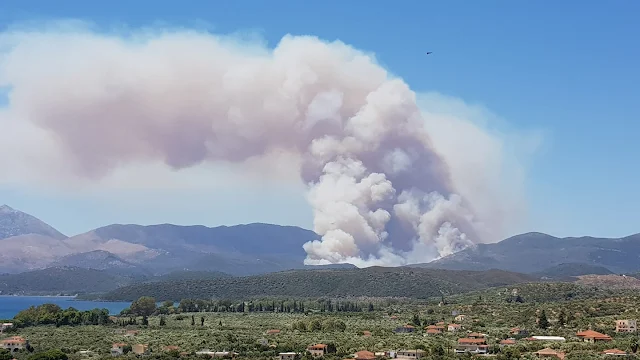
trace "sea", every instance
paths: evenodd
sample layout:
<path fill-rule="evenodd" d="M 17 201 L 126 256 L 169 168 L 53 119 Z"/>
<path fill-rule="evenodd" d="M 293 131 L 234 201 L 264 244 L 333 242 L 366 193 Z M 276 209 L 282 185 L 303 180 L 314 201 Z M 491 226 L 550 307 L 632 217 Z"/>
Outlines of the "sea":
<path fill-rule="evenodd" d="M 0 319 L 9 320 L 13 318 L 17 313 L 32 306 L 35 306 L 47 303 L 57 304 L 64 309 L 71 307 L 80 310 L 90 310 L 96 308 L 102 309 L 107 308 L 112 315 L 119 314 L 122 310 L 130 306 L 130 302 L 110 302 L 94 301 L 76 300 L 76 298 L 71 296 L 0 296 Z"/>

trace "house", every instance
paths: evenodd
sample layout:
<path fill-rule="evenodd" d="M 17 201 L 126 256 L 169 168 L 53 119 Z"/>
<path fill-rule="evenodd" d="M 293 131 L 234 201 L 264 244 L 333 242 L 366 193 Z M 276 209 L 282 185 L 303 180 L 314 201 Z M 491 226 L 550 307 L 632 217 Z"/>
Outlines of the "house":
<path fill-rule="evenodd" d="M 140 333 L 139 332 L 138 330 L 128 330 L 125 332 L 125 336 L 127 337 L 131 337 L 136 336 Z"/>
<path fill-rule="evenodd" d="M 363 336 L 366 337 L 370 337 L 372 335 L 370 331 L 363 331 Z"/>
<path fill-rule="evenodd" d="M 555 342 L 563 342 L 567 340 L 563 337 L 557 336 L 533 336 L 525 340 L 536 341 Z"/>
<path fill-rule="evenodd" d="M 462 322 L 466 320 L 467 317 L 468 316 L 460 314 L 462 315 L 458 315 L 453 319 L 457 322 Z"/>
<path fill-rule="evenodd" d="M 604 355 L 611 356 L 627 356 L 628 354 L 624 351 L 617 349 L 610 349 L 609 350 L 605 350 L 601 353 Z"/>
<path fill-rule="evenodd" d="M 458 339 L 458 343 L 456 349 L 455 347 L 455 352 L 459 354 L 462 353 L 488 354 L 488 346 L 484 337 L 472 338 L 466 337 L 468 338 L 464 338 Z"/>
<path fill-rule="evenodd" d="M 516 344 L 516 340 L 512 338 L 508 339 L 507 339 L 500 341 L 499 345 L 501 346 L 499 347 L 506 347 L 504 346 L 514 345 Z"/>
<path fill-rule="evenodd" d="M 476 339 L 480 339 L 485 338 L 485 335 L 480 333 L 472 332 L 467 335 L 467 338 Z"/>
<path fill-rule="evenodd" d="M 293 352 L 283 352 L 278 354 L 278 359 L 281 360 L 294 360 L 296 359 L 297 353 Z"/>
<path fill-rule="evenodd" d="M 317 357 L 324 356 L 327 352 L 329 347 L 325 344 L 315 344 L 307 347 L 307 350 L 312 356 Z"/>
<path fill-rule="evenodd" d="M 280 334 L 281 330 L 277 329 L 270 329 L 265 332 L 266 335 L 276 335 Z"/>
<path fill-rule="evenodd" d="M 411 325 L 404 325 L 406 326 L 399 327 L 394 330 L 395 333 L 412 333 L 415 331 L 415 327 Z"/>
<path fill-rule="evenodd" d="M 461 328 L 461 326 L 457 324 L 449 324 L 447 328 L 449 332 L 456 332 L 460 330 Z"/>
<path fill-rule="evenodd" d="M 0 343 L 3 349 L 7 350 L 11 352 L 15 352 L 26 348 L 30 345 L 29 344 L 28 340 L 27 340 L 22 337 L 18 336 L 14 336 L 2 340 Z"/>
<path fill-rule="evenodd" d="M 441 322 L 436 323 L 436 326 L 444 326 L 445 324 L 445 323 L 441 321 Z"/>
<path fill-rule="evenodd" d="M 374 353 L 369 351 L 364 350 L 362 351 L 357 352 L 354 354 L 354 358 L 358 360 L 375 360 L 376 358 L 375 354 Z"/>
<path fill-rule="evenodd" d="M 4 323 L 0 324 L 0 334 L 4 333 L 4 331 L 12 327 L 13 325 L 13 323 Z"/>
<path fill-rule="evenodd" d="M 115 343 L 112 345 L 111 352 L 111 356 L 115 357 L 119 356 L 124 355 L 124 348 L 128 345 L 125 343 Z"/>
<path fill-rule="evenodd" d="M 616 327 L 615 331 L 618 332 L 636 332 L 637 330 L 637 324 L 636 320 L 617 320 L 616 323 Z"/>
<path fill-rule="evenodd" d="M 132 352 L 137 355 L 144 355 L 149 353 L 149 346 L 146 344 L 137 344 L 132 346 Z"/>
<path fill-rule="evenodd" d="M 423 350 L 400 350 L 395 353 L 397 359 L 420 359 L 424 357 L 426 357 L 426 352 Z"/>
<path fill-rule="evenodd" d="M 174 345 L 169 345 L 171 346 L 167 346 L 163 347 L 163 351 L 167 352 L 178 351 L 179 351 L 179 347 Z"/>
<path fill-rule="evenodd" d="M 529 332 L 527 330 L 518 328 L 516 327 L 517 328 L 512 328 L 510 331 L 510 335 L 519 336 L 528 336 L 529 334 Z"/>
<path fill-rule="evenodd" d="M 441 332 L 443 332 L 445 328 L 443 327 L 445 326 L 434 325 L 430 325 L 426 327 L 425 326 L 425 330 L 437 330 Z"/>
<path fill-rule="evenodd" d="M 435 335 L 442 334 L 442 331 L 439 329 L 427 329 L 426 331 L 426 335 Z"/>
<path fill-rule="evenodd" d="M 549 348 L 546 348 L 534 353 L 538 358 L 556 358 L 562 360 L 566 359 L 565 358 L 565 353 L 563 352 L 559 352 Z"/>
<path fill-rule="evenodd" d="M 577 333 L 576 335 L 584 341 L 593 343 L 598 342 L 608 342 L 613 340 L 610 336 L 591 330 L 587 330 Z"/>

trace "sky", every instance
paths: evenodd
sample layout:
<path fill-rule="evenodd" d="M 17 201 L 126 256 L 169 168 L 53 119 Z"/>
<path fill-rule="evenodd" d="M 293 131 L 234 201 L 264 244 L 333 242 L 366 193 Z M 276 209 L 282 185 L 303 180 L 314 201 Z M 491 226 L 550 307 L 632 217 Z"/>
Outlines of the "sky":
<path fill-rule="evenodd" d="M 558 236 L 595 236 L 618 237 L 638 232 L 640 192 L 637 188 L 640 170 L 635 164 L 640 152 L 635 141 L 640 128 L 640 47 L 635 45 L 640 29 L 636 14 L 640 13 L 640 2 L 632 0 L 603 1 L 404 1 L 392 6 L 386 1 L 195 1 L 178 2 L 153 0 L 94 2 L 68 0 L 61 2 L 26 0 L 4 0 L 0 2 L 0 31 L 19 24 L 71 19 L 87 21 L 101 28 L 164 26 L 205 29 L 220 34 L 241 33 L 259 37 L 273 47 L 286 34 L 313 35 L 326 40 L 340 40 L 356 48 L 375 54 L 379 63 L 419 93 L 435 92 L 487 110 L 502 129 L 535 136 L 535 151 L 525 158 L 526 219 L 513 232 L 539 231 Z M 18 184 L 0 185 L 0 202 L 32 214 L 70 235 L 111 223 L 166 223 L 214 225 L 263 222 L 312 227 L 312 215 L 304 196 L 304 187 L 269 179 L 262 182 L 248 181 L 241 171 L 217 172 L 206 186 L 199 183 L 176 191 L 154 190 L 152 182 L 136 189 L 59 191 Z M 7 105 L 7 89 L 0 89 L 0 106 Z M 192 181 L 180 174 L 173 174 L 177 182 Z"/>

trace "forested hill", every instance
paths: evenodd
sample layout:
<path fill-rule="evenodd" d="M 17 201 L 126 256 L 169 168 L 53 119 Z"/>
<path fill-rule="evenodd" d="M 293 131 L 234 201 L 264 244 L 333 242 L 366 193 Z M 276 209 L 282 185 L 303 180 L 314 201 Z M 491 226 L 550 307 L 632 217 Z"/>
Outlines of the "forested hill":
<path fill-rule="evenodd" d="M 158 300 L 180 300 L 186 298 L 209 299 L 213 298 L 236 299 L 263 296 L 314 297 L 333 296 L 337 297 L 346 296 L 395 297 L 426 298 L 436 296 L 460 293 L 492 287 L 535 281 L 533 277 L 526 275 L 498 270 L 493 270 L 477 272 L 430 269 L 372 267 L 363 269 L 301 270 L 288 271 L 255 276 L 223 278 L 204 280 L 185 280 L 136 284 L 120 288 L 103 295 L 102 299 L 111 301 L 122 300 L 132 301 L 142 296 L 151 296 Z"/>

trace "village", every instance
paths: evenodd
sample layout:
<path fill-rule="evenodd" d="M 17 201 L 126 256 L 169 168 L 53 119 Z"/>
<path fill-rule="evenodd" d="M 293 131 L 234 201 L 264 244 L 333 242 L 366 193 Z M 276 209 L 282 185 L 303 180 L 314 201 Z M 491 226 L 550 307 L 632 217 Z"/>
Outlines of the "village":
<path fill-rule="evenodd" d="M 585 344 L 589 346 L 588 355 L 603 357 L 631 357 L 637 349 L 637 341 L 630 349 L 621 349 L 608 345 L 615 343 L 616 337 L 628 337 L 637 333 L 637 321 L 629 319 L 615 320 L 611 325 L 613 336 L 590 329 L 581 330 L 570 336 L 556 336 L 548 333 L 539 336 L 535 331 L 517 327 L 510 328 L 506 333 L 490 335 L 473 329 L 478 320 L 459 313 L 449 323 L 442 321 L 425 326 L 420 326 L 410 323 L 395 328 L 390 332 L 402 342 L 415 344 L 415 348 L 394 348 L 380 349 L 384 343 L 390 342 L 386 336 L 379 336 L 380 330 L 374 331 L 365 330 L 351 334 L 352 338 L 361 338 L 370 344 L 345 355 L 339 343 L 309 343 L 305 348 L 282 351 L 281 338 L 299 332 L 292 329 L 266 329 L 260 338 L 253 340 L 263 350 L 262 354 L 273 354 L 271 358 L 279 360 L 292 360 L 320 358 L 366 360 L 397 359 L 408 360 L 458 357 L 462 356 L 510 358 L 554 358 L 563 360 L 571 357 L 567 345 Z M 159 346 L 154 336 L 159 330 L 151 326 L 129 326 L 112 330 L 111 336 L 122 340 L 112 343 L 110 350 L 91 347 L 79 349 L 69 356 L 79 359 L 101 357 L 162 357 L 173 358 L 186 357 L 236 359 L 256 357 L 236 349 L 194 349 L 167 343 Z M 21 354 L 33 351 L 32 344 L 26 335 L 14 335 L 13 323 L 3 323 L 0 328 L 3 337 L 0 347 L 19 358 Z M 385 316 L 384 322 L 401 321 L 398 315 Z M 152 343 L 138 341 L 141 339 L 153 339 Z M 583 348 L 580 356 L 572 358 L 584 358 L 585 353 Z M 40 340 L 36 347 L 45 346 Z M 536 322 L 549 320 L 540 317 Z M 415 336 L 423 338 L 415 342 Z M 377 335 L 381 342 L 375 342 Z M 83 331 L 80 326 L 77 331 Z"/>

